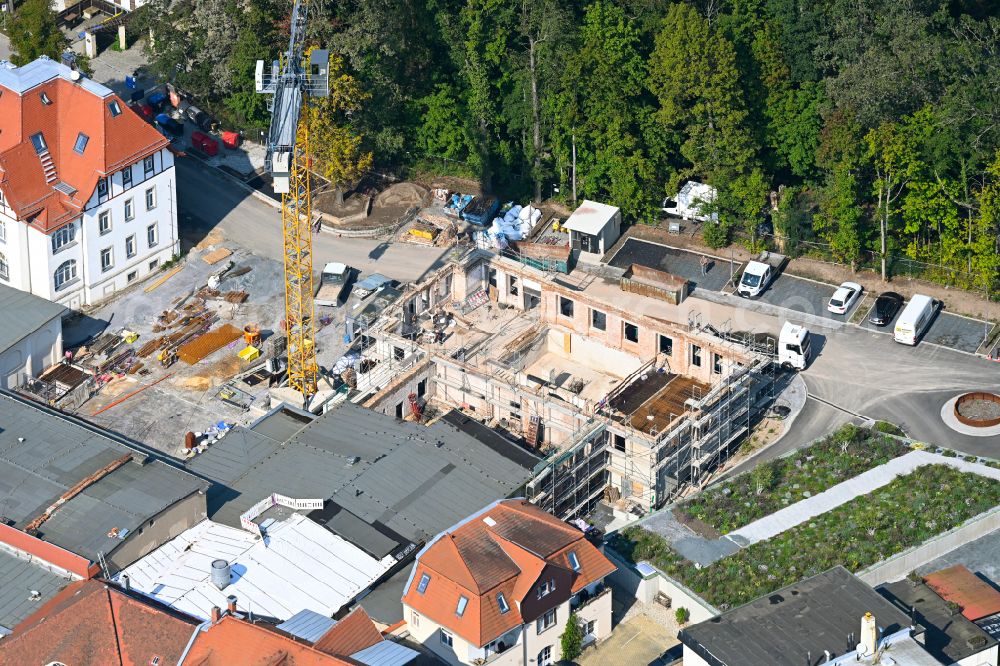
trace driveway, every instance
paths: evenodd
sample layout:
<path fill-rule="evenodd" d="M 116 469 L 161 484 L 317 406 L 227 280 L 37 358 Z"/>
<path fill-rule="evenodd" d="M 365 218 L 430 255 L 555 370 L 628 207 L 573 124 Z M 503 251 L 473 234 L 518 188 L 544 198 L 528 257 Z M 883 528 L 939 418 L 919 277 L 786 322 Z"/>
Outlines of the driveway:
<path fill-rule="evenodd" d="M 782 273 L 757 299 L 762 302 L 781 307 L 797 312 L 824 318 L 833 321 L 848 322 L 861 301 L 860 298 L 845 315 L 833 314 L 826 309 L 830 298 L 837 289 L 833 286 Z"/>

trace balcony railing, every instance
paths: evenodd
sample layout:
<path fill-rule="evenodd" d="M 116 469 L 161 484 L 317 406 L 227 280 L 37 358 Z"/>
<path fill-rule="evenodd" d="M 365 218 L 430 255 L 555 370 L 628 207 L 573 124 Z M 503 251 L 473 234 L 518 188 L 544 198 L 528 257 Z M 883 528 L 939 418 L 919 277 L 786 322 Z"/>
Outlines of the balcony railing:
<path fill-rule="evenodd" d="M 604 596 L 611 593 L 611 587 L 602 582 L 597 588 L 594 593 L 588 593 L 586 589 L 578 593 L 570 601 L 571 611 L 576 612 L 590 605 Z"/>

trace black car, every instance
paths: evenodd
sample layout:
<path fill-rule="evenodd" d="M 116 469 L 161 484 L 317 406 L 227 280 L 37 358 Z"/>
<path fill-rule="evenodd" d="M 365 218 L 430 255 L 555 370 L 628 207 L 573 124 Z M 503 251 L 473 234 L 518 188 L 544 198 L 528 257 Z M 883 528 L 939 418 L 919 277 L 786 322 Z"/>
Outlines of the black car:
<path fill-rule="evenodd" d="M 891 322 L 901 307 L 904 301 L 903 297 L 899 294 L 894 292 L 884 292 L 877 297 L 869 315 L 869 322 L 877 326 L 884 326 Z"/>

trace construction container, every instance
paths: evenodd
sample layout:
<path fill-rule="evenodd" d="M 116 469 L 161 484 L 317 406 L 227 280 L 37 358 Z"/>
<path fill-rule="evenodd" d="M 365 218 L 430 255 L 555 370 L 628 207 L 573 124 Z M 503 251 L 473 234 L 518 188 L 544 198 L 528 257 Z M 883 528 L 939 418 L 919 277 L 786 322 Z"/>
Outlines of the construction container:
<path fill-rule="evenodd" d="M 260 327 L 254 324 L 249 324 L 244 327 L 244 341 L 249 346 L 259 346 L 261 340 Z"/>
<path fill-rule="evenodd" d="M 234 149 L 238 148 L 241 140 L 240 134 L 238 132 L 230 131 L 223 131 L 221 135 L 223 146 L 228 149 Z"/>
<path fill-rule="evenodd" d="M 200 131 L 193 131 L 191 137 L 192 145 L 199 150 L 209 156 L 214 156 L 218 154 L 218 142 L 213 138 Z"/>
<path fill-rule="evenodd" d="M 472 199 L 461 211 L 461 218 L 471 223 L 481 226 L 487 226 L 499 209 L 499 202 L 494 196 L 486 195 L 480 195 Z"/>
<path fill-rule="evenodd" d="M 260 355 L 260 351 L 257 347 L 251 346 L 246 346 L 238 355 L 243 361 L 250 362 L 256 360 Z"/>

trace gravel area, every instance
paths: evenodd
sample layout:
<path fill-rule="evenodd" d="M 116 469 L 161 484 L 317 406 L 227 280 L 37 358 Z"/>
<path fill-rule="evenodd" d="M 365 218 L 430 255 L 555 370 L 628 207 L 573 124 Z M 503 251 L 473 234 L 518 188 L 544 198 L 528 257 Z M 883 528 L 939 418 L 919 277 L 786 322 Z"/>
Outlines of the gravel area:
<path fill-rule="evenodd" d="M 958 407 L 959 413 L 966 418 L 978 420 L 988 420 L 1000 418 L 1000 402 L 996 402 L 988 400 L 979 399 L 961 403 Z"/>

